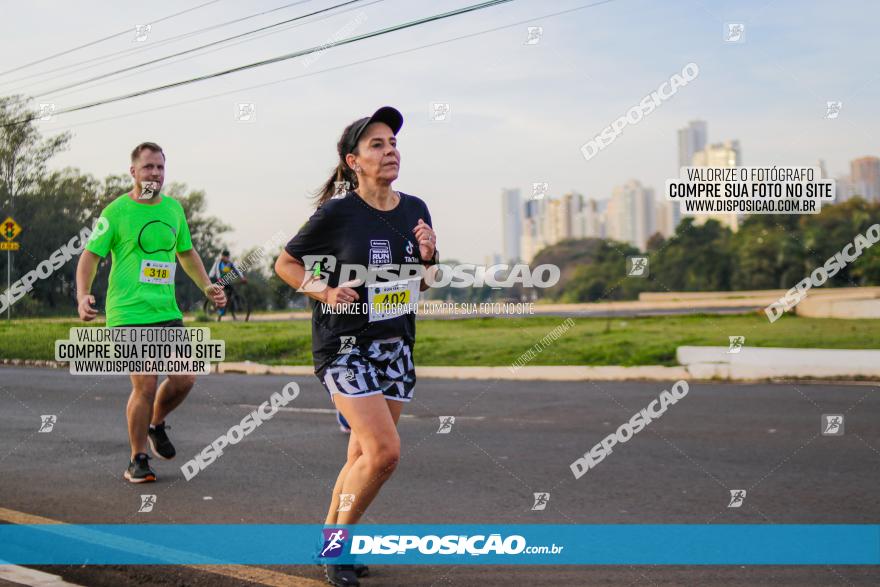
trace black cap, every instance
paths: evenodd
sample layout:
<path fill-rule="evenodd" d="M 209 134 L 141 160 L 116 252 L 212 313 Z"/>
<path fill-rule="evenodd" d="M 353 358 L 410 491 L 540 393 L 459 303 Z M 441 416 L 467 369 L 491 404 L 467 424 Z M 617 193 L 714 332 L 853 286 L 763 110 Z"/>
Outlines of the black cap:
<path fill-rule="evenodd" d="M 391 129 L 394 135 L 397 135 L 403 123 L 403 116 L 398 110 L 390 106 L 383 106 L 374 112 L 372 116 L 363 118 L 359 120 L 352 126 L 343 143 L 344 149 L 343 156 L 353 152 L 361 136 L 366 128 L 371 124 L 375 122 L 382 122 L 388 125 Z"/>

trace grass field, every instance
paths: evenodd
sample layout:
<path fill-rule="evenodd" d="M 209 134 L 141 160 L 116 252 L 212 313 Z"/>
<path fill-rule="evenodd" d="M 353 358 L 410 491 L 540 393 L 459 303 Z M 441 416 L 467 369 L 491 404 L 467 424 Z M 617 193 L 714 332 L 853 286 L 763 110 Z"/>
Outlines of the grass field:
<path fill-rule="evenodd" d="M 800 318 L 788 315 L 771 325 L 763 315 L 705 315 L 633 318 L 573 318 L 574 325 L 530 361 L 529 365 L 674 365 L 676 347 L 683 345 L 727 346 L 730 335 L 746 336 L 745 346 L 853 349 L 880 348 L 880 320 L 843 320 Z M 420 320 L 417 327 L 418 337 L 415 352 L 417 363 L 426 366 L 506 366 L 566 320 L 558 317 L 528 317 L 524 318 L 488 318 L 457 320 Z M 212 337 L 226 341 L 226 360 L 295 365 L 310 365 L 311 325 L 309 321 L 252 323 L 187 323 L 192 326 L 210 326 Z M 54 360 L 54 340 L 68 338 L 69 327 L 85 325 L 76 321 L 62 322 L 34 319 L 0 323 L 0 358 Z"/>

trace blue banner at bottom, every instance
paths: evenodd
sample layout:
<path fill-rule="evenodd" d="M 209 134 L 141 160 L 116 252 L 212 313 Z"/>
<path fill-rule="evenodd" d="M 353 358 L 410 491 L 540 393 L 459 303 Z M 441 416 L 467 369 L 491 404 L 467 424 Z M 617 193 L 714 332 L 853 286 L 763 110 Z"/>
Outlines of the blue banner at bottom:
<path fill-rule="evenodd" d="M 277 565 L 325 563 L 406 564 L 651 565 L 880 565 L 880 525 L 423 525 L 364 525 L 329 527 L 317 525 L 177 525 L 155 524 L 127 525 L 48 525 L 0 525 L 0 562 L 15 564 L 139 565 L 220 564 Z"/>

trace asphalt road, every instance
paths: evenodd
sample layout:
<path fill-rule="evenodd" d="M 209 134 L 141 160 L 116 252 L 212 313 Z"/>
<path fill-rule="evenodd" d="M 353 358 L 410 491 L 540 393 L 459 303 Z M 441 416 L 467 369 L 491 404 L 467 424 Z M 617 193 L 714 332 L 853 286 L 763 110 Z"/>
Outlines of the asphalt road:
<path fill-rule="evenodd" d="M 400 466 L 369 511 L 366 521 L 374 523 L 689 523 L 880 523 L 880 394 L 877 386 L 833 384 L 691 384 L 689 395 L 580 479 L 575 480 L 568 465 L 669 386 L 651 382 L 512 382 L 424 380 L 400 425 L 403 449 Z M 289 410 L 281 412 L 187 483 L 177 461 L 195 454 L 292 379 L 280 376 L 211 375 L 200 379 L 190 397 L 168 420 L 179 455 L 174 463 L 153 460 L 160 481 L 150 485 L 130 485 L 121 478 L 128 457 L 124 410 L 128 392 L 128 378 L 72 376 L 61 369 L 1 368 L 0 373 L 0 507 L 8 523 L 12 511 L 72 523 L 322 523 L 331 487 L 344 457 L 346 437 L 337 431 L 327 398 L 315 378 L 294 378 L 303 390 Z M 871 585 L 880 583 L 879 567 L 689 567 L 626 566 L 572 567 L 409 567 L 377 566 L 365 585 Z M 315 566 L 270 567 L 253 582 L 185 567 L 131 567 L 40 567 L 79 585 L 124 587 L 132 585 L 317 585 L 322 576 Z M 843 436 L 820 436 L 820 418 L 823 413 L 845 414 Z M 531 511 L 533 492 L 550 491 L 549 507 L 543 511 Z M 137 513 L 145 488 L 158 497 L 152 513 Z M 748 489 L 742 508 L 728 508 L 730 489 Z M 43 413 L 58 416 L 52 433 L 37 433 Z M 437 434 L 440 416 L 457 416 L 451 434 Z"/>

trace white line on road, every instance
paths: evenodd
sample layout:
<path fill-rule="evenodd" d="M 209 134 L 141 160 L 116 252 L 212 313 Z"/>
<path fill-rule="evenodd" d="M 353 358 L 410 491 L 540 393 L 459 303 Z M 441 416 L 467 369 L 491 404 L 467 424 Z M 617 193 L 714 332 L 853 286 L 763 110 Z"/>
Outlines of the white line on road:
<path fill-rule="evenodd" d="M 324 408 L 305 408 L 283 407 L 278 407 L 277 410 L 281 411 L 299 413 L 311 413 L 336 415 L 336 409 Z M 456 416 L 456 419 L 465 420 L 484 420 L 486 416 Z M 251 409 L 256 409 L 261 407 L 257 405 L 245 404 L 239 404 L 239 407 Z M 401 414 L 401 418 L 418 418 L 419 416 L 412 414 Z"/>
<path fill-rule="evenodd" d="M 16 565 L 4 564 L 0 564 L 0 579 L 14 583 L 31 587 L 82 587 L 78 585 L 64 581 L 61 577 L 37 570 Z"/>

